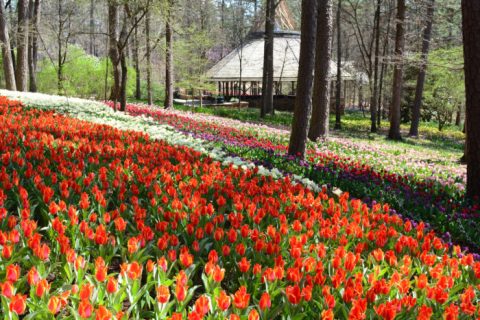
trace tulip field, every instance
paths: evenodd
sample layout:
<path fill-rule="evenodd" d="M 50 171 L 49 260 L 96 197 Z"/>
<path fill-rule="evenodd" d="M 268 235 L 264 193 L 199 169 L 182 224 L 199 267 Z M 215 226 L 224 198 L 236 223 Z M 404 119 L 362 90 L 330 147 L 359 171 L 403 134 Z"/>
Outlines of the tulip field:
<path fill-rule="evenodd" d="M 464 173 L 459 165 L 428 168 L 411 157 L 401 166 L 383 150 L 334 139 L 324 146 L 310 144 L 307 159 L 300 161 L 286 156 L 285 131 L 218 118 L 130 105 L 125 113 L 112 111 L 111 104 L 41 95 L 0 91 L 0 317 L 7 319 L 419 319 L 471 319 L 479 317 L 480 273 L 477 205 L 463 199 Z M 347 152 L 355 147 L 356 158 Z"/>

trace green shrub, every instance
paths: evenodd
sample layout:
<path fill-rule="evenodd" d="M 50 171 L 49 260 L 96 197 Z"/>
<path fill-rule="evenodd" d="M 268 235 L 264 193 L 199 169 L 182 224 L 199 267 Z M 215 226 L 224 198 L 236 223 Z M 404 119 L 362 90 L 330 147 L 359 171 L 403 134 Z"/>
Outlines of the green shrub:
<path fill-rule="evenodd" d="M 66 62 L 63 71 L 64 77 L 62 94 L 87 98 L 103 99 L 106 91 L 108 99 L 113 80 L 111 63 L 108 58 L 100 59 L 94 56 L 87 54 L 81 47 L 71 45 L 69 49 Z M 37 72 L 38 91 L 43 93 L 58 94 L 58 88 L 57 65 L 52 63 L 48 57 L 39 61 L 38 74 Z M 134 94 L 135 86 L 135 70 L 128 66 L 127 95 L 130 96 Z M 108 67 L 107 85 L 105 87 L 105 76 Z"/>

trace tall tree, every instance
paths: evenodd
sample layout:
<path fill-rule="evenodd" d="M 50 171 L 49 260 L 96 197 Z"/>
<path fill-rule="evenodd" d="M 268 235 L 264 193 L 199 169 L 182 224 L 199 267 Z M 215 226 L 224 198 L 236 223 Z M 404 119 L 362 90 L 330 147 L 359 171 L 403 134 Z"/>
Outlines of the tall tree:
<path fill-rule="evenodd" d="M 72 29 L 73 18 L 78 8 L 76 2 L 73 1 L 57 0 L 57 19 L 56 34 L 57 64 L 56 68 L 57 74 L 57 90 L 59 95 L 64 94 L 64 82 L 65 80 L 64 69 L 67 59 L 69 48 L 73 34 L 73 27 Z"/>
<path fill-rule="evenodd" d="M 359 0 L 346 0 L 347 5 L 342 11 L 344 20 L 350 25 L 357 43 L 357 50 L 360 56 L 360 61 L 368 78 L 368 84 L 370 95 L 370 107 L 371 131 L 376 133 L 377 127 L 375 120 L 377 117 L 377 103 L 379 92 L 378 78 L 379 70 L 379 45 L 381 18 L 381 8 L 382 0 L 369 1 Z M 373 3 L 373 14 L 370 7 Z M 374 21 L 370 21 L 372 15 Z M 361 107 L 363 111 L 362 103 Z"/>
<path fill-rule="evenodd" d="M 11 52 L 10 44 L 10 40 L 8 27 L 8 23 L 6 19 L 6 15 L 4 1 L 0 0 L 0 40 L 2 47 L 2 57 L 4 73 L 6 85 L 6 89 L 11 90 L 16 90 L 16 86 L 14 68 Z"/>
<path fill-rule="evenodd" d="M 17 6 L 18 21 L 17 42 L 17 63 L 15 71 L 16 73 L 16 86 L 19 91 L 27 91 L 28 75 L 28 35 L 29 25 L 28 4 L 28 0 L 19 0 Z"/>
<path fill-rule="evenodd" d="M 320 138 L 324 138 L 328 136 L 329 126 L 330 96 L 329 87 L 330 89 L 330 65 L 333 29 L 333 0 L 319 1 L 318 7 L 316 45 L 315 73 L 312 102 L 312 114 L 308 136 L 310 140 L 315 141 Z"/>
<path fill-rule="evenodd" d="M 312 106 L 312 95 L 313 73 L 312 71 L 315 67 L 315 49 L 317 14 L 317 0 L 302 0 L 301 35 L 301 41 L 297 87 L 293 120 L 288 152 L 288 154 L 304 158 L 305 153 L 309 118 Z"/>
<path fill-rule="evenodd" d="M 173 13 L 174 0 L 168 0 L 166 11 L 166 20 L 165 29 L 166 35 L 166 63 L 165 86 L 165 97 L 164 106 L 166 109 L 173 108 L 173 94 L 174 76 L 173 71 L 174 67 L 173 62 L 173 29 L 172 25 L 173 21 Z"/>
<path fill-rule="evenodd" d="M 95 0 L 91 0 L 90 3 L 89 13 L 90 17 L 90 22 L 89 29 L 90 27 L 89 44 L 89 51 L 90 55 L 94 55 L 96 54 L 95 49 L 95 6 Z"/>
<path fill-rule="evenodd" d="M 147 99 L 148 105 L 152 105 L 153 103 L 152 84 L 152 80 L 151 76 L 152 72 L 151 53 L 150 33 L 151 23 L 151 14 L 150 1 L 148 1 L 147 4 L 147 10 L 145 22 L 146 45 L 146 61 L 147 67 L 146 65 L 147 81 Z"/>
<path fill-rule="evenodd" d="M 390 35 L 391 25 L 392 12 L 391 8 L 392 4 L 389 0 L 387 9 L 388 13 L 387 22 L 386 21 L 387 28 L 383 38 L 382 61 L 380 70 L 379 83 L 378 97 L 377 104 L 378 109 L 377 116 L 377 126 L 380 127 L 382 118 L 383 117 L 382 112 L 382 106 L 384 105 L 383 100 L 384 96 L 383 92 L 385 75 L 387 67 L 386 58 L 388 54 L 389 46 Z"/>
<path fill-rule="evenodd" d="M 30 29 L 29 43 L 28 52 L 29 80 L 29 91 L 33 92 L 37 92 L 37 85 L 36 78 L 38 55 L 38 28 L 40 20 L 40 0 L 30 0 L 29 3 Z"/>
<path fill-rule="evenodd" d="M 480 197 L 480 126 L 477 125 L 480 123 L 480 73 L 478 72 L 480 69 L 480 24 L 477 22 L 480 21 L 480 1 L 462 0 L 462 18 L 464 50 L 464 59 L 466 95 L 466 117 L 468 124 L 466 127 L 467 177 L 467 196 L 473 199 Z"/>
<path fill-rule="evenodd" d="M 418 72 L 414 103 L 412 110 L 412 119 L 409 134 L 409 136 L 418 136 L 418 131 L 419 127 L 421 106 L 422 104 L 424 87 L 426 75 L 427 62 L 432 32 L 433 18 L 434 14 L 435 0 L 429 0 L 427 9 L 426 24 L 423 34 L 422 49 L 420 60 L 419 72 Z"/>
<path fill-rule="evenodd" d="M 261 117 L 263 117 L 267 114 L 273 113 L 273 70 L 274 72 L 273 63 L 274 39 L 275 16 L 277 4 L 275 0 L 267 0 L 266 3 L 265 33 L 263 71 L 262 90 L 262 100 Z"/>
<path fill-rule="evenodd" d="M 388 138 L 394 140 L 401 140 L 400 126 L 401 112 L 402 87 L 403 85 L 403 60 L 405 41 L 405 27 L 404 25 L 405 21 L 406 7 L 405 0 L 397 0 L 397 12 L 395 46 L 395 60 L 392 93 L 392 102 L 390 112 L 390 127 L 388 135 Z"/>
<path fill-rule="evenodd" d="M 141 3 L 133 1 L 125 2 L 121 3 L 115 0 L 109 0 L 108 5 L 109 46 L 109 54 L 112 65 L 114 78 L 114 82 L 111 93 L 111 99 L 114 103 L 114 109 L 116 109 L 116 102 L 120 100 L 120 110 L 125 112 L 126 106 L 126 89 L 128 76 L 127 61 L 127 48 L 130 36 L 146 14 L 145 8 Z M 123 4 L 122 26 L 119 34 L 120 19 L 119 15 L 120 11 L 120 4 Z"/>
<path fill-rule="evenodd" d="M 134 66 L 136 75 L 135 98 L 138 100 L 142 99 L 141 98 L 141 79 L 139 51 L 138 27 L 137 25 L 134 29 L 133 44 L 133 54 Z"/>
<path fill-rule="evenodd" d="M 381 15 L 380 17 L 381 4 L 382 0 L 377 0 L 377 6 L 375 12 L 375 43 L 374 66 L 373 65 L 374 72 L 374 76 L 373 91 L 371 99 L 370 107 L 371 119 L 371 132 L 373 133 L 377 132 L 377 111 L 378 93 L 379 89 L 378 84 L 379 62 L 380 42 L 380 23 Z"/>
<path fill-rule="evenodd" d="M 342 0 L 338 0 L 337 17 L 336 16 L 337 24 L 337 67 L 336 86 L 336 90 L 335 113 L 335 124 L 334 129 L 337 130 L 341 129 L 341 101 L 342 79 L 342 74 L 341 70 L 342 60 L 341 24 Z"/>
<path fill-rule="evenodd" d="M 108 0 L 108 17 L 109 51 L 109 56 L 112 64 L 113 72 L 113 84 L 110 96 L 110 100 L 114 101 L 114 109 L 116 109 L 116 103 L 120 96 L 120 89 L 121 75 L 120 62 L 119 41 L 118 37 L 119 21 L 119 8 L 118 3 L 114 0 Z"/>

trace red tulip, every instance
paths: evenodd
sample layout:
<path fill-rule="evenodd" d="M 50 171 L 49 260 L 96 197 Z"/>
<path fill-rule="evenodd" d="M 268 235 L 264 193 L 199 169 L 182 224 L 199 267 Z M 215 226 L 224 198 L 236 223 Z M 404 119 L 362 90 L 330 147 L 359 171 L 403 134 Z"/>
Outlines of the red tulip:
<path fill-rule="evenodd" d="M 25 312 L 26 306 L 26 304 L 27 296 L 25 295 L 18 294 L 14 296 L 11 299 L 9 306 L 9 308 L 11 312 L 15 312 L 17 315 L 21 315 Z"/>
<path fill-rule="evenodd" d="M 271 307 L 271 302 L 270 295 L 266 292 L 264 292 L 261 297 L 259 302 L 259 306 L 261 310 L 263 310 L 267 309 Z"/>
<path fill-rule="evenodd" d="M 19 279 L 20 275 L 20 266 L 16 264 L 15 265 L 11 265 L 7 266 L 6 271 L 6 280 L 10 281 L 10 282 L 14 283 Z"/>

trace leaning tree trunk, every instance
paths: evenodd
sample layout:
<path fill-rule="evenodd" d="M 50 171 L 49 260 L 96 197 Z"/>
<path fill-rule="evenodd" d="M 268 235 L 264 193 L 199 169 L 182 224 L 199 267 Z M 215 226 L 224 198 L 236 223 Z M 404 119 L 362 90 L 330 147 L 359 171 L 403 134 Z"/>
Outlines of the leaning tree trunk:
<path fill-rule="evenodd" d="M 292 129 L 288 151 L 290 155 L 298 156 L 300 158 L 304 158 L 305 154 L 309 116 L 311 111 L 313 75 L 312 71 L 315 66 L 315 49 L 317 14 L 317 0 L 302 0 L 301 38 L 301 43 L 298 75 L 298 79 L 293 120 L 292 125 Z"/>
<path fill-rule="evenodd" d="M 433 17 L 434 13 L 435 0 L 430 0 L 427 10 L 427 16 L 426 27 L 423 34 L 422 50 L 421 57 L 421 61 L 418 74 L 417 79 L 416 89 L 414 102 L 412 110 L 412 118 L 409 136 L 418 136 L 419 132 L 418 133 L 420 119 L 421 107 L 422 104 L 424 87 L 426 75 L 427 62 L 432 32 Z"/>
<path fill-rule="evenodd" d="M 336 88 L 336 92 L 335 113 L 336 117 L 335 118 L 335 124 L 334 129 L 337 130 L 341 129 L 341 94 L 342 76 L 341 69 L 342 59 L 341 32 L 341 22 L 340 20 L 342 7 L 341 9 L 342 1 L 340 0 L 338 2 L 337 15 L 336 20 L 337 18 L 337 67 Z"/>
<path fill-rule="evenodd" d="M 11 90 L 16 90 L 16 86 L 14 69 L 11 52 L 8 25 L 6 18 L 5 8 L 3 0 L 0 0 L 0 40 L 2 47 L 2 53 L 3 67 L 6 85 L 6 89 Z"/>
<path fill-rule="evenodd" d="M 275 11 L 275 0 L 267 0 L 266 7 L 265 33 L 264 50 L 263 72 L 262 91 L 262 100 L 261 117 L 264 117 L 266 114 L 273 113 L 273 62 L 274 40 Z"/>
<path fill-rule="evenodd" d="M 375 13 L 375 47 L 374 68 L 373 93 L 371 99 L 370 111 L 371 113 L 371 132 L 373 133 L 377 132 L 377 116 L 380 116 L 377 114 L 378 90 L 379 92 L 378 83 L 379 64 L 380 42 L 380 14 L 381 4 L 382 0 L 377 0 L 377 5 Z"/>
<path fill-rule="evenodd" d="M 16 86 L 19 91 L 27 91 L 28 75 L 28 26 L 29 22 L 28 11 L 28 0 L 19 0 L 17 9 L 18 11 L 18 20 L 17 43 L 17 65 L 15 70 L 16 74 Z"/>
<path fill-rule="evenodd" d="M 480 24 L 477 22 L 480 21 L 480 1 L 462 0 L 463 34 L 465 70 L 466 104 L 466 117 L 467 121 L 466 130 L 467 189 L 467 196 L 478 201 L 480 194 L 480 126 L 478 125 L 480 122 L 480 73 L 477 71 L 480 70 Z"/>
<path fill-rule="evenodd" d="M 330 97 L 329 87 L 330 83 L 330 77 L 331 42 L 333 31 L 333 18 L 332 14 L 333 0 L 328 0 L 319 2 L 318 7 L 316 45 L 315 73 L 312 102 L 312 114 L 308 136 L 310 140 L 315 141 L 321 138 L 325 138 L 328 136 L 329 126 Z"/>
<path fill-rule="evenodd" d="M 151 56 L 150 30 L 150 26 L 151 18 L 150 8 L 147 8 L 147 10 L 145 22 L 146 44 L 146 55 L 147 71 L 146 69 L 147 77 L 147 97 L 148 105 L 152 105 L 153 103 L 152 86 L 151 75 L 152 71 Z"/>
<path fill-rule="evenodd" d="M 404 26 L 406 9 L 405 0 L 397 0 L 397 22 L 396 27 L 395 50 L 395 62 L 393 79 L 392 98 L 392 103 L 390 113 L 390 127 L 388 135 L 388 138 L 394 140 L 401 140 L 400 126 L 401 110 L 401 104 L 403 80 L 403 56 L 405 40 L 405 30 Z"/>
<path fill-rule="evenodd" d="M 28 56 L 29 74 L 29 91 L 33 92 L 37 92 L 37 85 L 36 76 L 38 56 L 38 29 L 40 18 L 40 0 L 30 0 L 29 4 L 30 12 L 30 22 L 31 24 L 29 40 Z"/>
<path fill-rule="evenodd" d="M 166 20 L 166 63 L 165 86 L 165 98 L 164 105 L 165 109 L 173 108 L 173 67 L 173 38 L 172 19 L 173 1 L 169 0 L 167 15 Z"/>

